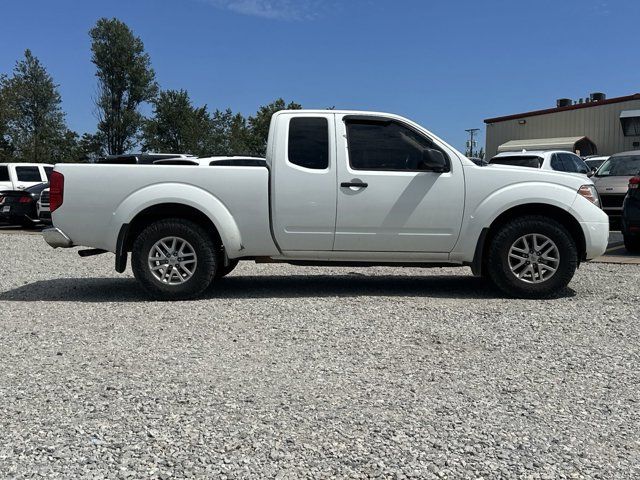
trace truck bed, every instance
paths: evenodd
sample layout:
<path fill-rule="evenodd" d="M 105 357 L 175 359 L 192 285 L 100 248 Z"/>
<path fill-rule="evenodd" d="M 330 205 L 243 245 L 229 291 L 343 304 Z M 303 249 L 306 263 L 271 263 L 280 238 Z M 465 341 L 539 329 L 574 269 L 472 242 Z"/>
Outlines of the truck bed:
<path fill-rule="evenodd" d="M 58 164 L 55 169 L 64 175 L 64 202 L 53 214 L 54 224 L 66 232 L 75 245 L 102 249 L 115 252 L 120 226 L 129 222 L 147 207 L 159 204 L 186 203 L 206 213 L 207 207 L 227 209 L 235 223 L 240 236 L 241 252 L 228 252 L 231 257 L 278 254 L 272 239 L 269 223 L 269 173 L 267 167 L 229 166 L 198 166 L 118 165 Z"/>

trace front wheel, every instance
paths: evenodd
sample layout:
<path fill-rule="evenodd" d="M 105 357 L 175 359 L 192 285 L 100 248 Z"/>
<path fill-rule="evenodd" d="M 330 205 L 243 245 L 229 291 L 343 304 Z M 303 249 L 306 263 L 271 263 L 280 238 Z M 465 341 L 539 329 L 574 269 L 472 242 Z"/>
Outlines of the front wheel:
<path fill-rule="evenodd" d="M 564 227 L 553 219 L 539 216 L 526 216 L 511 221 L 500 228 L 490 243 L 487 266 L 490 278 L 497 287 L 510 296 L 526 298 L 544 298 L 554 295 L 566 287 L 572 279 L 578 264 L 578 253 L 574 240 Z"/>
<path fill-rule="evenodd" d="M 215 276 L 217 264 L 214 243 L 204 229 L 195 223 L 188 220 L 178 219 L 168 219 L 155 222 L 145 228 L 135 240 L 132 251 L 132 269 L 135 277 L 153 297 L 163 300 L 177 300 L 193 298 L 203 292 L 211 283 Z"/>

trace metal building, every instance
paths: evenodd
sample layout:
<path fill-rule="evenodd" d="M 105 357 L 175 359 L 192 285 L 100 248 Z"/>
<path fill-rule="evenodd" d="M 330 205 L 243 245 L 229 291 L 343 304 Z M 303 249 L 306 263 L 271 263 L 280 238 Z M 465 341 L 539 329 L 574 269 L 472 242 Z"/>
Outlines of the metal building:
<path fill-rule="evenodd" d="M 491 158 L 500 151 L 519 151 L 525 148 L 529 150 L 552 148 L 572 151 L 584 156 L 593 154 L 608 155 L 624 151 L 640 149 L 640 94 L 607 99 L 604 94 L 596 93 L 586 99 L 575 102 L 569 99 L 558 99 L 556 108 L 541 110 L 495 118 L 485 120 L 486 126 L 486 159 Z"/>

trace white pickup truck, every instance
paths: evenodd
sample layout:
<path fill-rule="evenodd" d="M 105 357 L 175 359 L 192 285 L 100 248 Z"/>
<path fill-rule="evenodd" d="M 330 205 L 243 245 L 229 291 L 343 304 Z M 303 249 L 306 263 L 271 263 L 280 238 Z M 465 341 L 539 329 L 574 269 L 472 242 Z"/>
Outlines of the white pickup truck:
<path fill-rule="evenodd" d="M 156 299 L 182 299 L 196 296 L 229 272 L 242 260 L 285 262 L 296 265 L 470 266 L 475 274 L 487 277 L 509 296 L 546 297 L 568 285 L 579 263 L 603 254 L 608 242 L 608 216 L 600 209 L 597 192 L 589 178 L 511 166 L 477 166 L 445 142 L 417 124 L 393 114 L 343 111 L 280 111 L 272 117 L 265 165 L 201 162 L 197 165 L 97 165 L 57 164 L 52 175 L 50 193 L 53 228 L 44 231 L 45 240 L 53 247 L 87 246 L 94 248 L 81 254 L 114 252 L 116 271 L 124 272 L 130 251 L 133 274 Z"/>

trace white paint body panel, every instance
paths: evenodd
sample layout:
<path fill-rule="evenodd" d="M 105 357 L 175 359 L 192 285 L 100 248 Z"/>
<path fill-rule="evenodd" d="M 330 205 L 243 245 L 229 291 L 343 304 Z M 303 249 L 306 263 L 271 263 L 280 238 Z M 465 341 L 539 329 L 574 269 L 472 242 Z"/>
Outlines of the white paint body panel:
<path fill-rule="evenodd" d="M 281 121 L 274 126 L 275 139 L 274 154 L 277 164 L 271 170 L 272 204 L 273 218 L 273 227 L 275 238 L 281 250 L 289 252 L 309 250 L 316 251 L 331 251 L 333 247 L 336 216 L 336 164 L 335 143 L 335 134 L 334 115 L 325 111 L 321 114 L 315 113 L 280 116 Z M 305 116 L 326 118 L 329 129 L 329 167 L 324 170 L 315 170 L 301 167 L 288 162 L 288 152 L 289 120 Z"/>
<path fill-rule="evenodd" d="M 64 202 L 52 215 L 54 225 L 64 231 L 76 244 L 115 252 L 117 237 L 122 225 L 130 222 L 140 212 L 150 206 L 169 203 L 180 203 L 194 207 L 207 215 L 218 229 L 230 257 L 258 255 L 274 255 L 278 253 L 271 237 L 269 222 L 268 171 L 263 167 L 219 167 L 140 165 L 98 165 L 58 164 L 55 169 L 65 176 Z"/>
<path fill-rule="evenodd" d="M 593 183 L 587 177 L 550 171 L 506 166 L 479 167 L 438 137 L 402 117 L 381 113 L 316 110 L 277 112 L 272 119 L 266 158 L 268 167 L 230 167 L 138 165 L 94 165 L 60 164 L 55 168 L 65 176 L 64 204 L 52 214 L 53 223 L 76 244 L 115 252 L 119 229 L 147 207 L 168 203 L 180 203 L 198 209 L 210 218 L 218 230 L 230 258 L 261 257 L 293 261 L 330 261 L 384 263 L 448 263 L 459 265 L 472 262 L 481 233 L 501 214 L 513 207 L 533 203 L 558 207 L 573 215 L 582 227 L 587 243 L 587 257 L 592 258 L 605 252 L 608 235 L 608 218 L 602 211 L 577 193 L 580 186 Z M 408 124 L 429 138 L 449 155 L 452 170 L 446 173 L 353 171 L 348 165 L 348 150 L 343 116 L 364 114 L 388 118 Z M 288 163 L 288 128 L 290 119 L 301 116 L 324 117 L 329 123 L 330 166 L 325 170 L 309 170 Z M 340 187 L 340 183 L 360 178 L 370 185 L 365 191 Z"/>
<path fill-rule="evenodd" d="M 341 115 L 336 115 L 338 170 L 337 186 L 344 182 L 362 181 L 368 184 L 367 189 L 338 187 L 336 230 L 334 251 L 414 252 L 449 253 L 457 241 L 461 226 L 464 207 L 464 177 L 461 161 L 456 152 L 444 142 L 434 140 L 448 155 L 451 161 L 451 171 L 446 173 L 407 171 L 375 171 L 355 170 L 350 167 L 346 126 Z M 431 138 L 429 133 L 416 124 L 402 120 Z"/>

